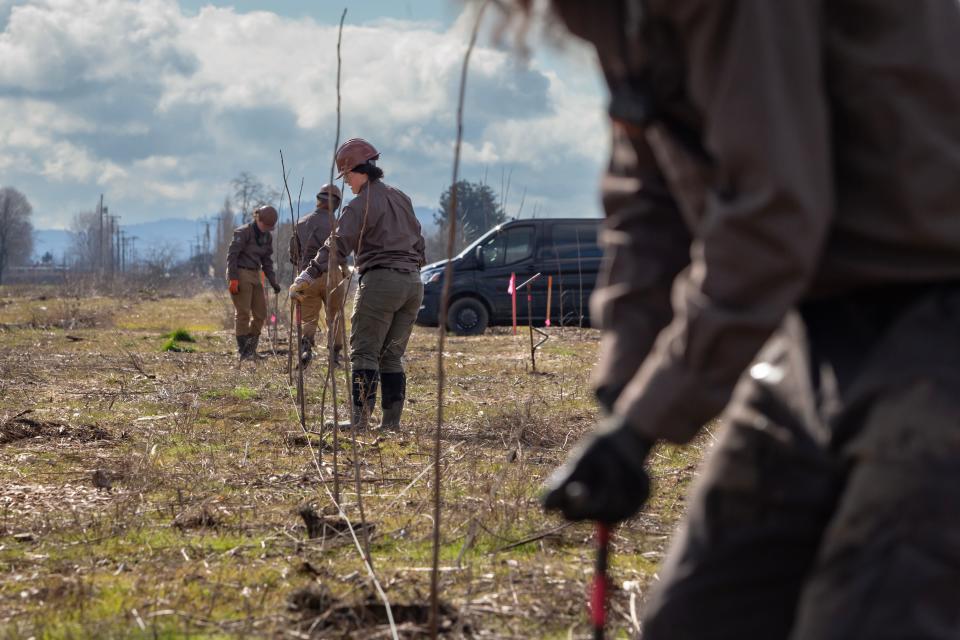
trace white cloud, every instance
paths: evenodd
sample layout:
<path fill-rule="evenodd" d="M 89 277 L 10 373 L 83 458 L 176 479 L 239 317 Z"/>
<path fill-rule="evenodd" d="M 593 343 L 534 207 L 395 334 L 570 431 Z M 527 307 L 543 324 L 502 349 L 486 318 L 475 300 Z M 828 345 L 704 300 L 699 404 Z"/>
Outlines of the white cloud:
<path fill-rule="evenodd" d="M 61 142 L 51 145 L 47 150 L 47 154 L 43 163 L 43 175 L 54 181 L 84 181 L 95 180 L 99 182 L 98 175 L 100 171 L 99 163 L 85 150 L 67 142 Z"/>
<path fill-rule="evenodd" d="M 135 161 L 133 164 L 134 168 L 149 171 L 154 171 L 161 172 L 172 171 L 180 169 L 180 164 L 177 156 L 163 155 L 154 155 Z"/>
<path fill-rule="evenodd" d="M 178 32 L 182 18 L 175 2 L 167 0 L 144 0 L 136 4 L 119 0 L 43 0 L 14 7 L 0 46 L 0 83 L 34 91 L 52 91 L 89 87 L 96 84 L 157 74 L 187 68 L 189 61 L 188 52 L 178 50 L 172 37 Z"/>
<path fill-rule="evenodd" d="M 226 194 L 230 178 L 244 169 L 278 183 L 280 147 L 297 173 L 307 177 L 307 193 L 328 171 L 336 117 L 336 25 L 284 18 L 267 11 L 240 14 L 229 8 L 204 7 L 195 15 L 186 15 L 174 0 L 36 0 L 13 7 L 0 42 L 0 183 L 22 183 L 38 209 L 66 210 L 77 196 L 64 197 L 64 189 L 105 190 L 132 220 L 163 215 L 208 214 Z M 343 28 L 342 137 L 365 136 L 381 149 L 388 179 L 432 207 L 448 180 L 453 151 L 457 86 L 471 17 L 464 15 L 445 31 L 435 24 L 386 20 Z M 477 177 L 486 168 L 511 168 L 528 189 L 528 200 L 584 210 L 595 210 L 594 186 L 578 178 L 597 172 L 608 141 L 599 98 L 588 83 L 498 49 L 479 45 L 471 60 L 462 162 L 464 177 Z"/>

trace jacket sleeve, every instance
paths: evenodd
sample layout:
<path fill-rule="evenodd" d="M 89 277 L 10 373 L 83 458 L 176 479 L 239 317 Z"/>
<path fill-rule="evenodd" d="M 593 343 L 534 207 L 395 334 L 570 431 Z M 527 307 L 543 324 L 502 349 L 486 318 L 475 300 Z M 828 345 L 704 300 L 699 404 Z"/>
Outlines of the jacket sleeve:
<path fill-rule="evenodd" d="M 233 239 L 230 244 L 227 253 L 227 280 L 235 280 L 239 278 L 238 271 L 238 259 L 242 243 L 242 231 L 234 230 Z"/>
<path fill-rule="evenodd" d="M 329 236 L 329 234 L 326 236 L 322 235 L 322 231 L 325 226 L 318 224 L 311 230 L 309 240 L 304 245 L 304 251 L 314 254 L 304 257 L 311 259 L 316 256 L 316 254 L 325 243 Z"/>
<path fill-rule="evenodd" d="M 421 230 L 418 229 L 418 237 L 414 249 L 418 252 L 419 258 L 418 267 L 422 268 L 426 265 L 425 246 L 425 240 Z"/>
<path fill-rule="evenodd" d="M 599 402 L 608 411 L 649 354 L 657 336 L 672 319 L 670 293 L 675 277 L 689 264 L 690 234 L 642 133 L 614 123 L 611 160 L 603 184 L 603 202 L 606 214 L 600 237 L 604 252 L 603 266 L 591 302 L 591 316 L 595 325 L 602 329 L 598 364 L 592 377 Z"/>
<path fill-rule="evenodd" d="M 347 256 L 357 249 L 361 230 L 361 219 L 362 211 L 352 205 L 362 199 L 357 197 L 351 204 L 344 208 L 342 214 L 337 223 L 336 241 L 337 245 L 337 261 L 339 265 L 345 264 Z M 331 237 L 327 237 L 324 243 L 303 273 L 307 275 L 309 280 L 315 279 L 328 270 L 329 253 L 331 245 Z"/>
<path fill-rule="evenodd" d="M 272 254 L 273 254 L 273 248 L 272 237 L 271 242 L 268 247 L 268 251 L 264 252 L 261 261 L 262 269 L 268 281 L 273 285 L 278 286 L 277 278 L 275 273 Z"/>
<path fill-rule="evenodd" d="M 289 260 L 291 264 L 298 266 L 298 248 L 297 250 L 298 242 L 298 234 L 296 230 L 291 235 L 288 246 Z"/>
<path fill-rule="evenodd" d="M 614 410 L 647 436 L 685 442 L 726 405 L 740 376 L 810 283 L 834 212 L 827 100 L 824 90 L 821 32 L 822 4 L 800 0 L 693 0 L 682 3 L 664 2 L 662 10 L 677 27 L 687 55 L 688 89 L 704 120 L 703 143 L 714 162 L 715 179 L 694 234 L 690 264 L 673 283 L 673 320 L 659 335 L 652 351 L 617 400 Z"/>

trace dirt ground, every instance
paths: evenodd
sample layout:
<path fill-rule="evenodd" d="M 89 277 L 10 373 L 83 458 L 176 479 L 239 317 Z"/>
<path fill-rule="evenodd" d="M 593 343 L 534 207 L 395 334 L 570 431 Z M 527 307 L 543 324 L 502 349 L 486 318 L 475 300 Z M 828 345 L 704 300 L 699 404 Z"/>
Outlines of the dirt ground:
<path fill-rule="evenodd" d="M 381 588 L 401 637 L 424 637 L 429 603 L 433 504 L 432 436 L 437 414 L 437 332 L 417 327 L 408 352 L 409 398 L 402 432 L 383 436 L 340 434 L 334 467 L 329 390 L 321 417 L 325 361 L 315 363 L 306 375 L 306 434 L 301 429 L 283 354 L 272 356 L 270 339 L 260 342 L 267 360 L 238 368 L 229 323 L 233 312 L 225 292 L 170 295 L 144 290 L 119 298 L 72 295 L 59 288 L 20 290 L 0 286 L 0 638 L 388 638 L 391 634 Z M 536 502 L 540 484 L 597 416 L 587 379 L 596 357 L 597 331 L 553 328 L 531 372 L 528 336 L 497 328 L 478 338 L 448 337 L 446 352 L 447 387 L 442 442 L 440 587 L 445 637 L 510 638 L 588 637 L 584 596 L 592 571 L 591 528 L 544 515 Z M 614 532 L 610 637 L 628 637 L 637 629 L 641 604 L 684 505 L 684 493 L 714 433 L 709 429 L 688 448 L 659 447 L 652 460 L 656 492 L 644 512 Z M 163 351 L 172 331 L 183 328 L 195 342 L 173 342 L 180 351 Z M 368 546 L 376 582 L 370 577 L 360 551 Z M 341 416 L 346 406 L 342 372 L 337 382 Z M 332 506 L 337 491 L 350 527 Z"/>

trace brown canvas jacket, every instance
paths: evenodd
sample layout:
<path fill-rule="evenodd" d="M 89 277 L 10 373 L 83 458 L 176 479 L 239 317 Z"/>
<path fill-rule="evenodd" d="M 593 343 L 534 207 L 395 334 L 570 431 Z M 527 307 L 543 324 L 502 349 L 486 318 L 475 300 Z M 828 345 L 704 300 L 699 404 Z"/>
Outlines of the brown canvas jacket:
<path fill-rule="evenodd" d="M 425 243 L 419 222 L 416 218 L 409 196 L 377 179 L 367 183 L 358 196 L 345 206 L 338 222 L 337 239 L 338 262 L 344 264 L 349 253 L 355 253 L 357 269 L 361 275 L 373 267 L 383 267 L 415 272 L 425 264 Z M 329 238 L 313 258 L 305 271 L 312 279 L 327 271 L 328 252 L 330 247 Z"/>
<path fill-rule="evenodd" d="M 330 234 L 331 227 L 329 219 L 329 211 L 325 209 L 317 209 L 304 217 L 296 224 L 295 236 L 291 237 L 289 244 L 289 252 L 290 262 L 300 270 L 306 269 L 312 258 L 316 255 L 318 250 L 323 246 Z M 299 239 L 300 249 L 299 264 L 296 258 L 297 254 L 297 243 Z"/>
<path fill-rule="evenodd" d="M 594 42 L 612 95 L 611 112 L 615 118 L 613 155 L 604 184 L 607 266 L 592 304 L 605 332 L 597 381 L 601 397 L 650 437 L 686 442 L 726 405 L 737 381 L 789 310 L 802 301 L 902 283 L 960 280 L 960 10 L 957 0 L 886 1 L 744 0 L 623 0 L 594 6 L 576 2 L 555 3 L 572 31 Z"/>
<path fill-rule="evenodd" d="M 271 284 L 277 285 L 272 256 L 273 251 L 272 236 L 270 232 L 260 232 L 255 227 L 256 223 L 252 222 L 234 230 L 234 237 L 228 249 L 227 260 L 227 280 L 238 279 L 238 268 L 262 270 Z"/>

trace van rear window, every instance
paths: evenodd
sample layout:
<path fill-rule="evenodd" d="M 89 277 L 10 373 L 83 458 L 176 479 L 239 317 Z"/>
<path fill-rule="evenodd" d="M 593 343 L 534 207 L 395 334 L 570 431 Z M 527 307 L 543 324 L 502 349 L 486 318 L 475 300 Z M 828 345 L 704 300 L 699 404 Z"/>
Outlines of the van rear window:
<path fill-rule="evenodd" d="M 594 224 L 556 224 L 551 226 L 551 242 L 544 247 L 542 257 L 547 258 L 567 259 L 602 258 L 602 251 L 598 245 L 597 236 L 598 226 Z"/>

